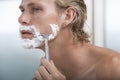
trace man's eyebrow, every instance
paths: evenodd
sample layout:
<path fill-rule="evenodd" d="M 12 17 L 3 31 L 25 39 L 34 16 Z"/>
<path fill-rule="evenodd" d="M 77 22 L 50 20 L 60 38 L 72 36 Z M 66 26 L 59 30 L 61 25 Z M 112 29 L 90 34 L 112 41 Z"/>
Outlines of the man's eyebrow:
<path fill-rule="evenodd" d="M 27 7 L 34 6 L 36 4 L 34 3 L 29 3 L 27 6 Z M 23 7 L 23 5 L 20 5 L 19 8 L 22 9 Z"/>
<path fill-rule="evenodd" d="M 24 7 L 21 5 L 20 4 L 19 9 L 22 9 Z"/>
<path fill-rule="evenodd" d="M 30 3 L 29 2 L 28 7 L 30 6 L 34 6 L 36 4 L 34 3 Z"/>

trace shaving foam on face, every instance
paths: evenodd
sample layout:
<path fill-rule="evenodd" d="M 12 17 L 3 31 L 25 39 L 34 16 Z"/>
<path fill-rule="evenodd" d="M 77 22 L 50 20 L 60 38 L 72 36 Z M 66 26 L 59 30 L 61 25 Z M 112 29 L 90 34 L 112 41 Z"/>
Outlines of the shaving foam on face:
<path fill-rule="evenodd" d="M 22 45 L 23 47 L 28 49 L 35 48 L 39 47 L 43 45 L 45 40 L 44 36 L 39 32 L 41 31 L 37 31 L 37 30 L 34 25 L 30 26 L 20 26 L 20 29 L 18 30 L 22 31 L 25 30 L 23 31 L 28 31 L 33 32 L 31 33 L 35 36 L 31 39 L 22 39 Z M 47 34 L 50 36 L 48 36 L 48 40 L 52 40 L 56 37 L 57 33 L 59 30 L 59 29 L 58 25 L 54 24 L 50 24 L 50 25 L 52 32 L 51 34 Z"/>
<path fill-rule="evenodd" d="M 43 42 L 36 38 L 31 39 L 33 40 L 27 39 L 22 39 L 22 46 L 25 48 L 30 49 L 35 48 L 41 46 Z"/>
<path fill-rule="evenodd" d="M 23 31 L 28 31 L 33 32 L 31 33 L 35 36 L 31 39 L 22 39 L 22 46 L 25 48 L 29 49 L 36 48 L 42 45 L 43 45 L 44 39 L 42 36 L 38 36 L 40 35 L 40 31 L 39 33 L 36 28 L 33 26 L 20 26 L 19 30 L 21 31 L 25 30 Z"/>
<path fill-rule="evenodd" d="M 50 24 L 51 30 L 52 30 L 52 34 L 49 35 L 49 40 L 51 40 L 55 38 L 56 37 L 59 30 L 59 29 L 58 25 L 54 24 Z"/>

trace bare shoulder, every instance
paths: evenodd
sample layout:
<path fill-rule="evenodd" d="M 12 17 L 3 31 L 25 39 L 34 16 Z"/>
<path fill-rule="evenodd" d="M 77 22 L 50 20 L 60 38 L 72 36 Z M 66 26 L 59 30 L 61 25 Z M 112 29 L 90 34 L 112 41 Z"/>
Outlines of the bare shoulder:
<path fill-rule="evenodd" d="M 96 75 L 97 80 L 120 80 L 120 53 L 114 50 L 109 49 L 101 47 L 93 46 L 95 45 L 90 45 L 88 49 L 90 53 L 96 55 L 94 56 L 98 56 L 99 60 L 96 65 L 95 69 Z"/>
<path fill-rule="evenodd" d="M 120 54 L 117 52 L 113 50 L 107 49 L 100 49 L 104 51 L 101 52 L 105 53 L 105 57 L 104 55 L 103 59 L 101 59 L 101 60 L 96 67 L 96 73 L 98 78 L 103 80 L 106 79 L 104 80 L 108 79 L 112 80 L 116 80 L 120 79 L 120 75 L 119 77 L 120 73 Z"/>

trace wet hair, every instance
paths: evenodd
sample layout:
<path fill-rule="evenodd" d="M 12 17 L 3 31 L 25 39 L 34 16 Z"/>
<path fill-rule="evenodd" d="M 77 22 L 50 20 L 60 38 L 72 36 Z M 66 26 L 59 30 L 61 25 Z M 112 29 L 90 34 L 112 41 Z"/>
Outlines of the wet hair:
<path fill-rule="evenodd" d="M 55 2 L 57 6 L 58 9 L 61 10 L 65 10 L 70 7 L 72 7 L 76 9 L 76 14 L 74 18 L 74 19 L 70 25 L 71 25 L 71 30 L 74 36 L 74 40 L 75 39 L 79 41 L 85 42 L 89 42 L 89 38 L 88 40 L 89 36 L 88 33 L 84 31 L 84 25 L 87 18 L 87 8 L 85 3 L 84 0 L 55 0 Z"/>

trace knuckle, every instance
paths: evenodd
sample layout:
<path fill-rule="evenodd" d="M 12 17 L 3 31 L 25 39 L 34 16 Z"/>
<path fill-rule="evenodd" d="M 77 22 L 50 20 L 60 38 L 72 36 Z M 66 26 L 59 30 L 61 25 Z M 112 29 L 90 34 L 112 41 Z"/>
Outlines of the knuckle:
<path fill-rule="evenodd" d="M 37 70 L 35 73 L 35 76 L 38 75 L 39 72 Z"/>
<path fill-rule="evenodd" d="M 39 72 L 37 70 L 35 73 L 35 78 L 38 78 Z"/>
<path fill-rule="evenodd" d="M 62 74 L 56 73 L 55 72 L 53 76 L 52 74 L 52 78 L 56 80 L 66 80 L 66 77 Z"/>
<path fill-rule="evenodd" d="M 45 67 L 42 66 L 40 66 L 38 70 L 39 72 Z"/>
<path fill-rule="evenodd" d="M 48 80 L 53 80 L 53 78 L 51 77 L 49 77 Z"/>
<path fill-rule="evenodd" d="M 64 76 L 62 76 L 63 80 L 66 80 L 66 77 Z"/>
<path fill-rule="evenodd" d="M 56 78 L 60 77 L 56 72 L 54 75 L 55 79 Z"/>

